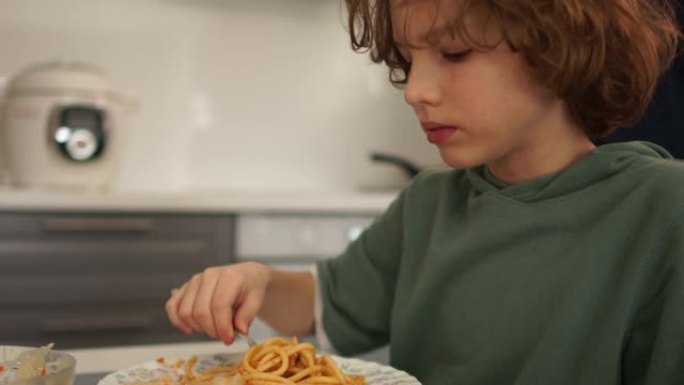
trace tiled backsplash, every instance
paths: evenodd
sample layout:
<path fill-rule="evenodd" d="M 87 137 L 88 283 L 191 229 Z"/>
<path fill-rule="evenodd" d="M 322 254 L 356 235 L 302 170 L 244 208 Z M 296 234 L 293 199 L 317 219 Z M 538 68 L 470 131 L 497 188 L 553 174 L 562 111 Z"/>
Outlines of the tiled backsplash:
<path fill-rule="evenodd" d="M 392 166 L 371 164 L 367 153 L 379 149 L 405 156 L 421 164 L 438 163 L 437 152 L 426 142 L 409 107 L 404 104 L 401 93 L 389 85 L 385 68 L 371 63 L 367 56 L 352 52 L 344 26 L 341 0 L 3 0 L 0 4 L 0 76 L 10 76 L 29 64 L 61 57 L 96 63 L 108 72 L 115 87 L 135 95 L 140 103 L 128 129 L 125 154 L 116 188 L 122 190 L 147 190 L 287 188 L 346 188 L 400 184 L 404 176 Z"/>

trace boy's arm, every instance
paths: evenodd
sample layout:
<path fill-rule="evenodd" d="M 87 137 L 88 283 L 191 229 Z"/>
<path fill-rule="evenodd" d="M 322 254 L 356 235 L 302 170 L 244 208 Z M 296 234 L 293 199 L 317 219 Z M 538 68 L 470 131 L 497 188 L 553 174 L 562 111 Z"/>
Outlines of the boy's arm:
<path fill-rule="evenodd" d="M 684 226 L 680 225 L 681 230 L 671 239 L 658 274 L 660 286 L 655 295 L 637 314 L 623 355 L 623 385 L 674 385 L 684 384 Z"/>
<path fill-rule="evenodd" d="M 280 333 L 291 335 L 308 335 L 314 332 L 314 281 L 311 272 L 288 272 L 272 270 L 271 279 L 266 289 L 263 305 L 259 312 L 259 317 Z"/>

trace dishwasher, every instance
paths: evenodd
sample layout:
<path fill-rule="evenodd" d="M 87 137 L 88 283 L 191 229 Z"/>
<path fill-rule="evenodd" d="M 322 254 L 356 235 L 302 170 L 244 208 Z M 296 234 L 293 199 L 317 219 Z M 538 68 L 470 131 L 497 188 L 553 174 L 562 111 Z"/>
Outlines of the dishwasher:
<path fill-rule="evenodd" d="M 236 219 L 234 243 L 236 261 L 255 261 L 267 264 L 279 269 L 293 271 L 308 271 L 316 261 L 337 256 L 345 250 L 349 243 L 357 238 L 375 219 L 376 215 L 367 213 L 355 214 L 295 214 L 273 213 L 253 213 L 238 215 Z M 250 327 L 250 334 L 259 341 L 280 335 L 257 318 Z M 388 348 L 382 348 L 357 357 L 383 364 L 388 363 Z M 314 337 L 305 339 L 319 347 Z"/>

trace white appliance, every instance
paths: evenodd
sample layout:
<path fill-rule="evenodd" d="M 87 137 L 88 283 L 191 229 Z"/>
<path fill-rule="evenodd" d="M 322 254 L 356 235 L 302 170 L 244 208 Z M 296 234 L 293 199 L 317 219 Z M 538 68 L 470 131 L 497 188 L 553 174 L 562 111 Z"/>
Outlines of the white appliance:
<path fill-rule="evenodd" d="M 115 176 L 128 117 L 133 104 L 129 98 L 113 90 L 105 73 L 94 65 L 76 62 L 57 61 L 31 66 L 11 79 L 5 91 L 1 124 L 1 136 L 4 160 L 12 185 L 31 187 L 89 190 L 105 190 L 110 186 Z"/>

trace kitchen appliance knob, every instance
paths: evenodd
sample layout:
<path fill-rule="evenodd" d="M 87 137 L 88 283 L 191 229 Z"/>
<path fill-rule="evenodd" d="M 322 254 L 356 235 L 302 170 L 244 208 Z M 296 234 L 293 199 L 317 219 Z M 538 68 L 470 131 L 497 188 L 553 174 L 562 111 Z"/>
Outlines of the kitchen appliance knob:
<path fill-rule="evenodd" d="M 74 130 L 65 144 L 65 150 L 68 156 L 73 159 L 79 161 L 85 161 L 91 159 L 97 151 L 99 146 L 98 147 L 97 139 L 93 133 L 86 129 L 78 129 Z"/>
<path fill-rule="evenodd" d="M 106 115 L 105 111 L 94 106 L 80 105 L 70 105 L 68 106 L 60 106 L 55 110 L 54 117 L 54 123 L 52 123 L 52 139 L 57 146 L 60 153 L 69 160 L 77 162 L 89 162 L 101 156 L 103 152 L 106 140 Z"/>

